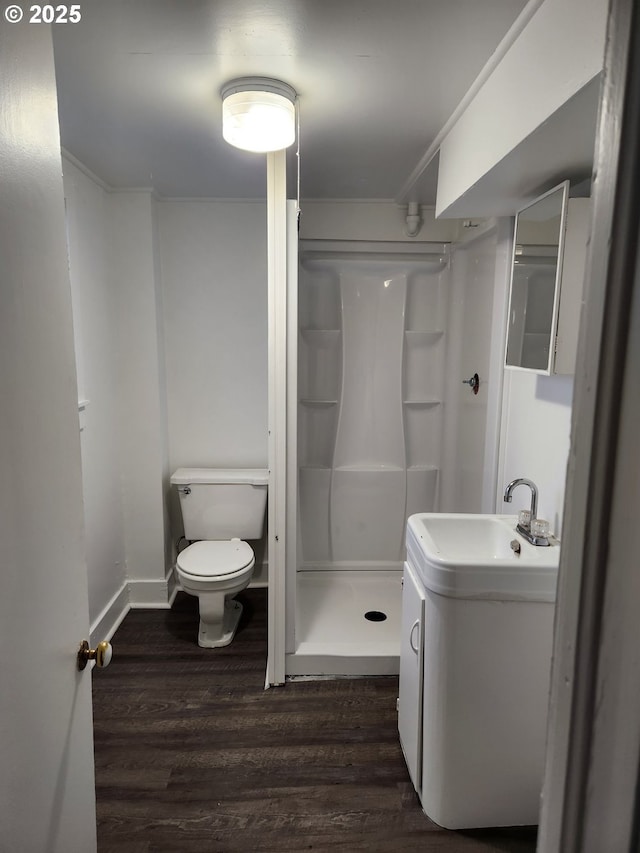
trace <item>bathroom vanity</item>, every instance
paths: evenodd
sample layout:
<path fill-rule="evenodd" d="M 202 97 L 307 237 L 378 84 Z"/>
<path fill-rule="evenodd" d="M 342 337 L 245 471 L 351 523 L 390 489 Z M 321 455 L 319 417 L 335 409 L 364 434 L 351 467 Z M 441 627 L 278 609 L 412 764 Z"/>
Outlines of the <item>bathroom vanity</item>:
<path fill-rule="evenodd" d="M 537 824 L 544 762 L 548 695 L 559 546 L 534 547 L 515 532 L 516 518 L 510 516 L 429 514 L 411 515 L 407 525 L 407 561 L 404 567 L 398 726 L 401 744 L 409 772 L 426 814 L 436 823 L 449 829 Z"/>

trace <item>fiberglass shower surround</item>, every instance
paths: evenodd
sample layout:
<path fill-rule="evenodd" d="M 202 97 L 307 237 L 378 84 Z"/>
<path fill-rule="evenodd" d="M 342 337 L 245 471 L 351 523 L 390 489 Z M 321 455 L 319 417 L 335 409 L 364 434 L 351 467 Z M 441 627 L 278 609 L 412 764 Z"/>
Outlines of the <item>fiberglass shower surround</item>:
<path fill-rule="evenodd" d="M 403 560 L 405 520 L 414 512 L 437 510 L 441 457 L 448 267 L 446 245 L 424 244 L 408 253 L 404 247 L 381 254 L 303 251 L 299 290 L 300 337 L 298 382 L 299 392 L 299 499 L 302 570 L 335 569 L 400 569 Z"/>

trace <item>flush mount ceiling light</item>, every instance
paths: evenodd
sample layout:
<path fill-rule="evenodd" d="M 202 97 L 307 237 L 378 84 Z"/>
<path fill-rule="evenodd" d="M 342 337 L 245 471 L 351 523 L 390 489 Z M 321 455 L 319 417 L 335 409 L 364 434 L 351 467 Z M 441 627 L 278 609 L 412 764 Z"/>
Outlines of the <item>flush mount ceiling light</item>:
<path fill-rule="evenodd" d="M 295 140 L 295 107 L 296 91 L 286 83 L 268 78 L 248 77 L 230 81 L 221 90 L 223 109 L 223 138 L 233 146 L 253 152 L 268 152 L 280 150 L 289 147 Z"/>

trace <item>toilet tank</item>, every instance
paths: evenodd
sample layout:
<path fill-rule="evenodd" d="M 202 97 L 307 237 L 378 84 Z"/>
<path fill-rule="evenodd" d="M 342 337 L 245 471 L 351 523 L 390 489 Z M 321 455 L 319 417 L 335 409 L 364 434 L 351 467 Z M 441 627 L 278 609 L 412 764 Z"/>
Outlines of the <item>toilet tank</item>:
<path fill-rule="evenodd" d="M 190 540 L 224 540 L 234 538 L 255 540 L 262 536 L 268 487 L 268 471 L 261 469 L 226 469 L 180 468 L 171 477 L 171 482 L 178 490 L 186 538 Z"/>

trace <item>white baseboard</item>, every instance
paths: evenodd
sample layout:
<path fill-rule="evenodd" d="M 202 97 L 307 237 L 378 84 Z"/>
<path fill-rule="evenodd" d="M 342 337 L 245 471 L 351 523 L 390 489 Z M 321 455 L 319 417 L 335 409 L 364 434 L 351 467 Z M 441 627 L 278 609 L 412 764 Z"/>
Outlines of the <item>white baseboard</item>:
<path fill-rule="evenodd" d="M 128 580 L 130 608 L 169 609 L 175 597 L 176 588 L 175 574 L 171 568 L 167 573 L 164 580 Z"/>
<path fill-rule="evenodd" d="M 90 642 L 93 649 L 97 643 L 104 640 L 110 641 L 119 626 L 130 609 L 128 583 L 125 581 L 122 586 L 111 599 L 99 615 L 93 622 L 90 629 Z"/>
<path fill-rule="evenodd" d="M 268 587 L 269 578 L 268 565 L 268 561 L 265 559 L 262 564 L 255 566 L 251 581 L 249 585 L 250 588 L 263 588 Z"/>
<path fill-rule="evenodd" d="M 167 573 L 164 581 L 139 581 L 133 580 L 125 581 L 122 586 L 111 599 L 91 625 L 90 632 L 90 640 L 92 647 L 105 639 L 109 642 L 131 608 L 170 609 L 174 601 L 179 588 L 176 583 L 174 570 L 170 569 Z"/>
<path fill-rule="evenodd" d="M 172 567 L 167 573 L 164 580 L 133 580 L 125 581 L 122 586 L 111 599 L 91 625 L 90 632 L 90 641 L 92 646 L 104 640 L 110 641 L 130 609 L 170 609 L 180 588 Z M 249 585 L 257 588 L 268 586 L 268 572 L 266 562 L 258 574 Z"/>
<path fill-rule="evenodd" d="M 174 578 L 173 586 L 168 600 L 167 608 L 169 609 L 173 606 L 177 593 L 182 590 L 180 586 Z"/>

